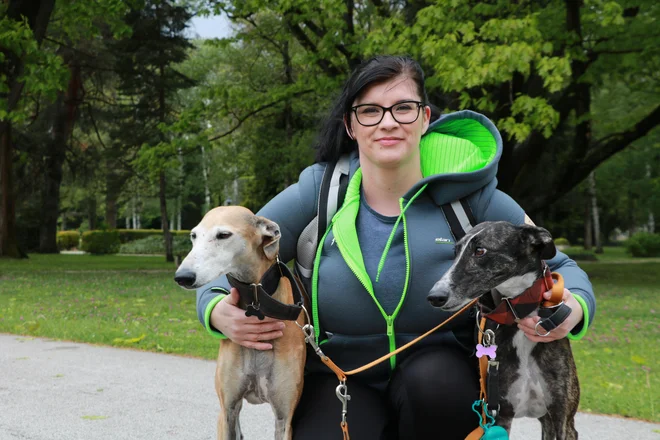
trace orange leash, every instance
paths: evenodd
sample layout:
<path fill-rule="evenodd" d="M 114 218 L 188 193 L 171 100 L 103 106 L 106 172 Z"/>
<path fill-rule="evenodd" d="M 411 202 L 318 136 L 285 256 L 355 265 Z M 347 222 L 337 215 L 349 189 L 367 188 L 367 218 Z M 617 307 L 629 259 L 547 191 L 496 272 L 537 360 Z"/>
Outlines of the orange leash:
<path fill-rule="evenodd" d="M 310 343 L 324 364 L 335 373 L 340 383 L 336 390 L 337 396 L 342 403 L 342 419 L 340 423 L 344 440 L 350 440 L 346 418 L 347 410 L 347 401 L 351 399 L 347 392 L 346 382 L 347 377 L 367 370 L 387 360 L 410 347 L 441 328 L 475 304 L 479 298 L 475 298 L 447 319 L 432 329 L 393 351 L 361 367 L 345 372 L 323 353 L 316 343 L 313 329 L 310 324 L 304 326 L 303 331 L 306 336 L 306 342 Z M 548 286 L 552 293 L 551 299 L 543 303 L 544 307 L 560 303 L 563 296 L 564 284 L 562 276 L 553 272 L 552 277 L 555 282 L 553 286 Z M 480 386 L 480 400 L 487 400 L 486 383 L 488 364 L 488 356 L 482 356 L 479 360 Z M 467 436 L 465 440 L 478 440 L 484 435 L 483 427 L 479 426 Z M 479 325 L 480 329 L 478 343 L 482 342 L 486 319 L 482 318 Z M 486 416 L 484 407 L 482 405 L 482 416 L 485 421 Z"/>

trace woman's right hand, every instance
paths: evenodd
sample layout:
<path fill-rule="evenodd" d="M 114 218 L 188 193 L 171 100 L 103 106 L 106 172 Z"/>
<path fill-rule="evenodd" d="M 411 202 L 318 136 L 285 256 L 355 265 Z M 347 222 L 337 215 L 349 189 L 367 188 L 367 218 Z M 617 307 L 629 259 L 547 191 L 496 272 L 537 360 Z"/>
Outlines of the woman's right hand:
<path fill-rule="evenodd" d="M 239 299 L 239 294 L 237 289 L 231 288 L 229 295 L 217 303 L 211 312 L 210 321 L 211 325 L 221 332 L 231 340 L 245 347 L 260 350 L 268 350 L 272 349 L 272 344 L 264 341 L 271 341 L 283 336 L 284 322 L 273 318 L 266 317 L 261 321 L 255 316 L 246 316 L 245 311 L 238 307 Z"/>

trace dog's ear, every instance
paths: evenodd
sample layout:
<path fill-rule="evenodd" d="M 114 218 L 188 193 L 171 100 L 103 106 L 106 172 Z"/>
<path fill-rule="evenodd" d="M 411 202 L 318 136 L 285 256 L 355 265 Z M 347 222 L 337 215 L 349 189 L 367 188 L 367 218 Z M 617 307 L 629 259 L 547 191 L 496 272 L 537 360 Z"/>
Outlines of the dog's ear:
<path fill-rule="evenodd" d="M 257 228 L 262 237 L 262 245 L 264 253 L 269 260 L 273 260 L 277 256 L 279 249 L 279 242 L 281 235 L 279 226 L 274 222 L 261 216 L 256 216 L 257 220 Z"/>
<path fill-rule="evenodd" d="M 536 226 L 522 225 L 522 238 L 536 251 L 540 253 L 541 259 L 546 260 L 552 259 L 556 254 L 556 248 L 551 235 L 549 231 L 541 227 Z"/>

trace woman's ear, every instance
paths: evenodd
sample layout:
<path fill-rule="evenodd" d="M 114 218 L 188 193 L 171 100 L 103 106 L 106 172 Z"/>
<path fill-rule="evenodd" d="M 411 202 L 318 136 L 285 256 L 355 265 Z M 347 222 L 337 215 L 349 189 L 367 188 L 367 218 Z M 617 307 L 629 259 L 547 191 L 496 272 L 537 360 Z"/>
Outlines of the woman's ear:
<path fill-rule="evenodd" d="M 350 127 L 346 118 L 346 116 L 344 116 L 343 120 L 346 132 L 347 132 L 347 134 L 351 140 L 355 140 Z"/>
<path fill-rule="evenodd" d="M 431 110 L 430 106 L 426 105 L 428 106 L 424 106 L 423 125 L 423 129 L 422 133 L 426 132 L 430 123 Z"/>

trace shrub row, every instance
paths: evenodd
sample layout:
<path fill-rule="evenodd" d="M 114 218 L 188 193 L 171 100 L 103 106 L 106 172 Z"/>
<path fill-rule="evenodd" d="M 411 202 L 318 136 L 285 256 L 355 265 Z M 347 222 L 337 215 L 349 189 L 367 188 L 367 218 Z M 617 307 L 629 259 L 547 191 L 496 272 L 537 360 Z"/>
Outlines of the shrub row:
<path fill-rule="evenodd" d="M 149 236 L 162 236 L 162 229 L 117 229 L 118 233 L 119 231 L 120 240 L 122 244 L 145 238 Z M 191 231 L 187 230 L 182 230 L 180 231 L 170 231 L 175 236 L 184 236 L 188 237 Z"/>
<path fill-rule="evenodd" d="M 78 248 L 80 240 L 80 233 L 77 231 L 58 231 L 56 240 L 57 244 L 59 250 L 70 250 L 76 248 Z"/>
<path fill-rule="evenodd" d="M 145 238 L 121 245 L 120 252 L 124 254 L 165 254 L 164 241 L 162 236 L 150 236 Z M 178 235 L 173 237 L 173 254 L 176 255 L 184 256 L 189 252 L 192 247 L 191 240 L 186 236 Z"/>
<path fill-rule="evenodd" d="M 147 244 L 147 249 L 140 250 L 144 245 L 133 246 L 136 250 L 130 252 L 131 246 L 126 253 L 159 253 L 164 254 L 164 247 L 162 230 L 152 229 L 144 230 L 117 229 L 119 230 L 100 230 L 86 231 L 82 235 L 77 231 L 58 231 L 57 236 L 58 250 L 67 250 L 78 248 L 86 252 L 94 254 L 114 254 L 123 251 L 122 246 L 141 241 L 147 238 L 153 238 L 146 243 L 160 243 L 160 248 L 155 245 Z M 175 244 L 175 252 L 186 254 L 191 247 L 189 237 L 190 231 L 172 231 Z"/>
<path fill-rule="evenodd" d="M 628 239 L 625 244 L 627 252 L 632 254 L 633 257 L 660 257 L 660 234 L 643 233 L 637 233 Z"/>
<path fill-rule="evenodd" d="M 106 230 L 101 231 L 87 231 L 83 233 L 81 249 L 86 252 L 93 254 L 114 254 L 119 252 L 121 244 L 120 242 L 119 233 L 117 230 Z"/>

